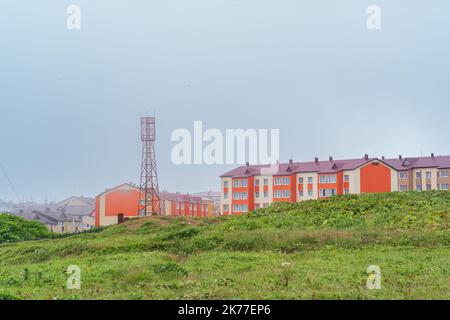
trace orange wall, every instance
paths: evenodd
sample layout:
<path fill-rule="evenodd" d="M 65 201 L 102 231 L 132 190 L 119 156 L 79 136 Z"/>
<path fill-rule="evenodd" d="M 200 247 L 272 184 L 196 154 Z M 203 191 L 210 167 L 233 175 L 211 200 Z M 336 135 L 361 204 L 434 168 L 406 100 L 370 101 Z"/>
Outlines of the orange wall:
<path fill-rule="evenodd" d="M 296 186 L 297 184 L 295 175 L 286 175 L 282 176 L 273 176 L 273 180 L 276 178 L 289 178 L 290 180 L 290 184 L 286 185 L 275 185 L 273 181 L 273 193 L 272 195 L 275 202 L 296 202 L 296 198 L 297 194 Z M 275 191 L 282 191 L 284 190 L 289 190 L 290 192 L 290 197 L 284 198 L 275 198 Z"/>
<path fill-rule="evenodd" d="M 339 171 L 339 172 L 331 174 L 320 174 L 318 177 L 318 186 L 317 190 L 319 198 L 323 198 L 320 193 L 321 188 L 322 189 L 334 189 L 336 190 L 336 194 L 340 195 L 343 194 L 343 171 Z M 333 175 L 337 176 L 336 177 L 336 183 L 320 183 L 320 177 L 323 176 L 331 176 Z"/>
<path fill-rule="evenodd" d="M 232 184 L 232 191 L 231 198 L 232 196 L 231 208 L 228 210 L 232 213 L 234 213 L 234 204 L 246 204 L 249 212 L 254 210 L 254 192 L 255 188 L 254 183 L 254 176 L 247 178 L 238 178 L 238 180 L 247 180 L 247 187 L 234 187 L 234 180 L 236 179 L 233 179 Z M 247 196 L 248 196 L 247 200 L 236 200 L 232 197 L 234 192 L 247 192 Z"/>
<path fill-rule="evenodd" d="M 387 192 L 391 192 L 391 172 L 390 168 L 380 163 L 378 165 L 374 165 L 374 162 L 365 166 L 360 169 L 361 177 L 361 193 Z"/>
<path fill-rule="evenodd" d="M 115 190 L 105 195 L 105 216 L 116 216 L 120 213 L 124 214 L 124 217 L 134 217 L 138 216 L 139 206 L 139 200 L 140 190 Z"/>

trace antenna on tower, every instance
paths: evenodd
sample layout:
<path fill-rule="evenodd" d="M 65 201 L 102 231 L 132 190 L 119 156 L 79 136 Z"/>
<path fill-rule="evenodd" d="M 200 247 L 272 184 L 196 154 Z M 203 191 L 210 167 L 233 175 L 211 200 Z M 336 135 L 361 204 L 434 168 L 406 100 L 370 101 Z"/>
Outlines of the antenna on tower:
<path fill-rule="evenodd" d="M 140 182 L 139 216 L 160 215 L 160 200 L 155 153 L 154 144 L 156 140 L 155 129 L 155 117 L 150 117 L 146 116 L 140 118 L 141 126 L 142 156 Z"/>

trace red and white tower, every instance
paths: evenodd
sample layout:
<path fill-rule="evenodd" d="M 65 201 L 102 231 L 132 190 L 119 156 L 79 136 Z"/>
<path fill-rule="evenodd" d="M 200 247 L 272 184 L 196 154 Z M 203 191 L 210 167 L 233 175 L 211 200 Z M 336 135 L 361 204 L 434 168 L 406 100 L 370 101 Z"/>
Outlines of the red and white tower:
<path fill-rule="evenodd" d="M 139 208 L 142 208 L 139 213 L 140 216 L 159 215 L 161 211 L 160 208 L 160 200 L 155 152 L 154 144 L 156 139 L 155 134 L 155 117 L 141 117 L 141 130 L 142 152 L 141 172 L 140 179 L 140 199 Z"/>

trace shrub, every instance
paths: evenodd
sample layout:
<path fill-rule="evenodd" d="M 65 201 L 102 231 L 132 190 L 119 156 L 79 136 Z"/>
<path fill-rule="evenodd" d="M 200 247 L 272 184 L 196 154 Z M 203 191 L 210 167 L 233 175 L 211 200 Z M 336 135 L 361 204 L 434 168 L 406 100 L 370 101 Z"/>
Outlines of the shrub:
<path fill-rule="evenodd" d="M 8 214 L 0 214 L 0 243 L 8 243 L 27 240 L 34 240 L 39 239 L 50 238 L 52 234 L 48 230 L 44 225 L 36 221 L 29 221 L 17 216 L 12 215 Z"/>

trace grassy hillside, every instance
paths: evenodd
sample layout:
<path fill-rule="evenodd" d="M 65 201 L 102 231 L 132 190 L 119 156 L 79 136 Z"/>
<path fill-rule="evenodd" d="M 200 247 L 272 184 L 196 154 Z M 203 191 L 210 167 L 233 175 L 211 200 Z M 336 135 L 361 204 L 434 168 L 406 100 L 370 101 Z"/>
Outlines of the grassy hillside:
<path fill-rule="evenodd" d="M 8 214 L 4 214 L 0 213 L 0 243 L 17 242 L 17 241 L 30 240 L 49 238 L 51 234 L 46 227 L 42 224 L 38 222 L 34 221 L 28 221 L 20 217 Z"/>
<path fill-rule="evenodd" d="M 0 245 L 0 298 L 11 299 L 169 299 L 231 299 L 236 298 L 301 299 L 449 299 L 450 236 L 448 225 L 450 206 L 450 192 L 433 192 L 378 194 L 334 197 L 326 200 L 308 201 L 295 204 L 280 204 L 242 216 L 195 219 L 172 217 L 155 217 L 132 220 L 97 233 L 77 235 L 67 238 Z M 365 285 L 368 276 L 366 270 L 369 265 L 380 265 L 382 276 L 382 290 L 368 290 Z M 81 268 L 81 290 L 70 290 L 66 288 L 67 275 L 64 271 L 73 264 Z"/>

